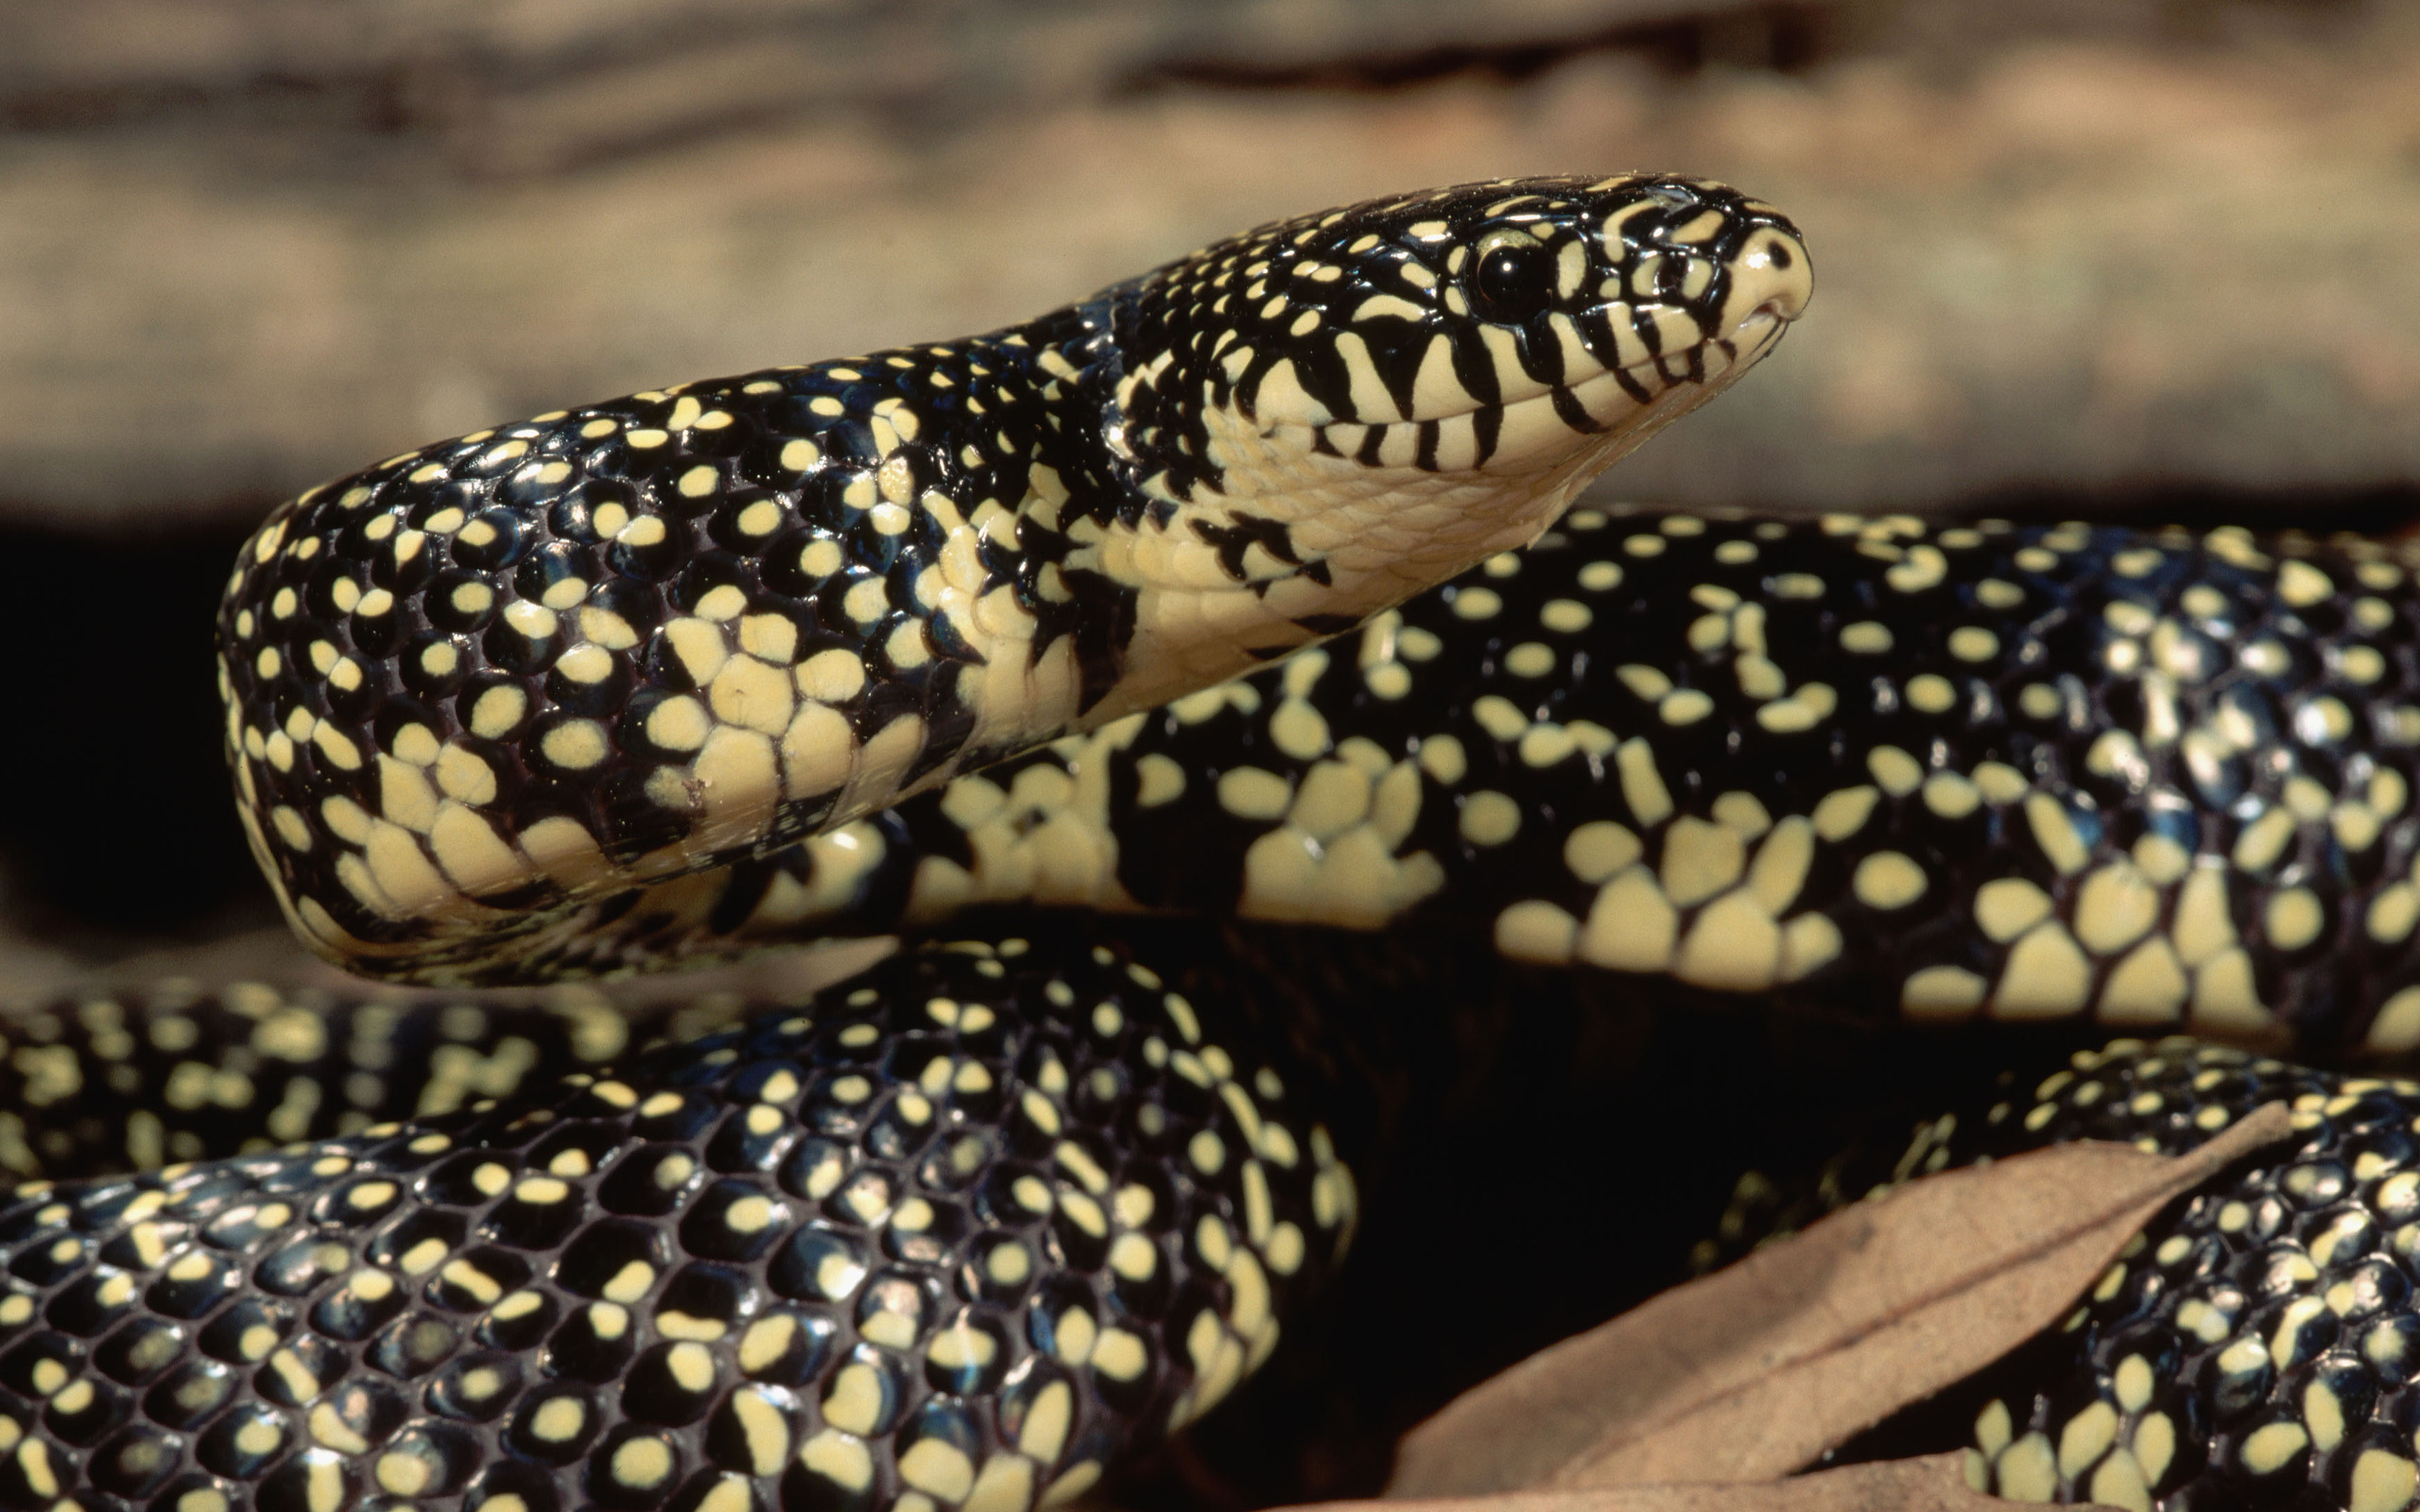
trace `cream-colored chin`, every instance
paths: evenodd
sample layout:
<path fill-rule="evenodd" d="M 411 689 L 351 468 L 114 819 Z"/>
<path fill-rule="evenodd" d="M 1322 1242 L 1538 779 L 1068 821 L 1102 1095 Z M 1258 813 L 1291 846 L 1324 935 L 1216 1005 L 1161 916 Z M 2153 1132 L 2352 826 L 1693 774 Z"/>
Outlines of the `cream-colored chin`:
<path fill-rule="evenodd" d="M 1578 434 L 1562 420 L 1548 392 L 1506 406 L 1496 451 L 1486 465 L 1427 472 L 1404 459 L 1392 465 L 1383 442 L 1378 467 L 1358 464 L 1337 433 L 1364 431 L 1357 425 L 1330 425 L 1331 440 L 1345 456 L 1312 454 L 1306 426 L 1221 426 L 1231 460 L 1257 463 L 1230 472 L 1227 491 L 1193 506 L 1201 509 L 1254 509 L 1286 521 L 1298 549 L 1328 569 L 1325 584 L 1289 569 L 1250 584 L 1234 581 L 1190 531 L 1145 526 L 1142 540 L 1116 554 L 1123 576 L 1140 589 L 1128 678 L 1082 724 L 1093 725 L 1244 670 L 1254 663 L 1241 649 L 1312 639 L 1299 622 L 1312 615 L 1354 620 L 1445 579 L 1486 558 L 1534 541 L 1599 473 L 1667 423 L 1710 397 L 1744 370 L 1744 360 L 1712 371 L 1720 351 L 1713 349 L 1706 382 L 1667 385 L 1651 367 L 1630 376 L 1662 389 L 1644 405 L 1630 398 L 1613 372 L 1583 381 L 1572 392 L 1604 429 Z M 1412 437 L 1417 424 L 1397 421 L 1386 429 Z"/>

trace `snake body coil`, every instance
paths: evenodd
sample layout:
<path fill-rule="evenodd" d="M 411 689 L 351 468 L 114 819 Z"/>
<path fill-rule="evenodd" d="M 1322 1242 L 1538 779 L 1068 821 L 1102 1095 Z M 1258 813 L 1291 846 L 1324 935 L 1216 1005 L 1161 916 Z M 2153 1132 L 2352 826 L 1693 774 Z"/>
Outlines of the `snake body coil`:
<path fill-rule="evenodd" d="M 1565 512 L 1595 472 L 1756 361 L 1807 299 L 1806 252 L 1771 209 L 1694 180 L 1512 180 L 1382 201 L 1270 227 L 992 335 L 639 394 L 426 448 L 312 491 L 276 513 L 240 556 L 219 625 L 229 747 L 249 835 L 299 935 L 364 973 L 450 987 L 594 975 L 841 934 L 928 933 L 984 904 L 1238 916 L 1365 930 L 1472 929 L 1512 961 L 1645 975 L 1868 1020 L 2093 1020 L 2337 1051 L 2420 1044 L 2420 604 L 2407 554 L 2365 542 L 2257 541 L 2243 533 Z M 1024 1512 L 1079 1496 L 1124 1453 L 1210 1407 L 1259 1361 L 1352 1239 L 1359 1194 L 1321 1101 L 1331 1066 L 1106 926 L 1035 921 L 907 951 L 812 1000 L 664 1049 L 591 1004 L 314 1008 L 269 992 L 79 1000 L 16 1027 L 0 1161 L 28 1180 L 0 1214 L 0 1505 L 318 1512 L 406 1501 L 488 1510 Z M 2152 1335 L 2277 1319 L 2143 1280 L 2065 1386 L 1985 1417 L 1977 1478 L 2014 1494 L 2290 1503 L 2314 1486 L 2366 1512 L 2415 1477 L 2391 1390 L 2322 1399 L 2232 1354 L 2153 1403 L 2137 1367 L 2203 1355 Z M 2194 1109 L 2283 1087 L 2350 1128 L 2331 1096 L 2409 1120 L 2414 1096 L 2261 1062 Z M 2262 1283 L 2306 1327 L 2314 1276 L 2388 1240 L 2352 1232 Z M 2108 1133 L 2169 1139 L 2173 1050 Z M 2350 1169 L 2378 1213 L 2408 1206 L 2409 1143 Z M 2199 1229 L 2158 1243 L 2159 1266 L 2239 1264 Z M 2002 1114 L 1990 1149 L 2066 1133 L 2066 1114 Z"/>

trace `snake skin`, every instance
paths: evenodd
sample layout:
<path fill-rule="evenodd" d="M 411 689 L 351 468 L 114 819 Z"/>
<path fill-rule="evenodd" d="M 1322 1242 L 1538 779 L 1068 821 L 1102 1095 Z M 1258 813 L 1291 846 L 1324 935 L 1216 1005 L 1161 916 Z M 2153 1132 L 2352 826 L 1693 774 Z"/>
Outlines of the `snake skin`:
<path fill-rule="evenodd" d="M 0 1213 L 0 1499 L 90 1497 L 94 1505 L 326 1507 L 389 1496 L 470 1506 L 850 1507 L 1056 1504 L 1091 1486 L 1108 1461 L 1207 1410 L 1276 1345 L 1282 1314 L 1340 1257 L 1356 1213 L 1355 1188 L 1292 1064 L 1220 1031 L 1142 963 L 1102 945 L 1009 937 L 910 951 L 794 1011 L 557 1080 L 522 1096 L 250 1155 L 78 1184 L 27 1183 Z"/>
<path fill-rule="evenodd" d="M 1194 911 L 1367 929 L 1462 923 L 1489 931 L 1510 959 L 1643 973 L 1864 1021 L 2163 1023 L 2328 1054 L 2420 1043 L 2420 604 L 2408 546 L 2071 524 L 1606 514 L 1582 508 L 1540 541 L 1375 619 L 1354 639 L 956 782 L 854 828 L 847 850 L 812 842 L 649 897 L 621 947 L 672 956 L 744 943 L 927 926 L 978 903 Z"/>
<path fill-rule="evenodd" d="M 2290 1107 L 2293 1133 L 2162 1212 L 2098 1280 L 2062 1326 L 1988 1371 L 1979 1383 L 1967 1476 L 1979 1488 L 2021 1501 L 2088 1501 L 2123 1508 L 2328 1508 L 2383 1512 L 2408 1505 L 2420 1480 L 2412 1434 L 2420 1425 L 2420 1312 L 2412 1307 L 2412 1269 L 2420 1253 L 2419 1082 L 2310 1070 L 2238 1049 L 2176 1039 L 2081 1051 L 2051 1074 L 1924 1123 L 1892 1172 L 1892 1179 L 2075 1139 L 2114 1140 L 2171 1155 L 2194 1145 L 2268 1102 Z"/>

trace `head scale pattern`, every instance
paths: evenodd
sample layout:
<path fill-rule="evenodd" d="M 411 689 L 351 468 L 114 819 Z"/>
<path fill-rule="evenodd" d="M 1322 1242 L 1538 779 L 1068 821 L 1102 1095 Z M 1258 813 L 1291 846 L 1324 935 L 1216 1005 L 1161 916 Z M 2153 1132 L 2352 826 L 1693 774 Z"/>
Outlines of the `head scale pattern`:
<path fill-rule="evenodd" d="M 1244 426 L 1370 469 L 1441 473 L 1549 472 L 1596 439 L 1659 423 L 1671 395 L 1697 402 L 1755 359 L 1804 303 L 1810 284 L 1806 254 L 1789 222 L 1771 207 L 1704 180 L 1637 176 L 1535 179 L 1461 185 L 1281 222 L 1217 245 L 1139 281 L 1117 319 L 1118 343 L 1132 363 L 1117 388 L 1123 444 L 1150 474 L 1146 486 L 1172 499 L 1244 491 L 1228 479 L 1238 458 L 1220 439 Z"/>

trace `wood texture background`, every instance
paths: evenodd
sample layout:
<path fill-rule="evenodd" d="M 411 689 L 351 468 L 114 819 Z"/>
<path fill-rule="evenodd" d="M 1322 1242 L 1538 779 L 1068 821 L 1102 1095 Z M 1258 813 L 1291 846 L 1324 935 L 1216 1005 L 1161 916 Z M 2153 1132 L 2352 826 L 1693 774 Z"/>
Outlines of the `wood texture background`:
<path fill-rule="evenodd" d="M 1622 470 L 1618 492 L 1649 500 L 1916 507 L 2020 484 L 2095 488 L 2165 480 L 2353 487 L 2420 476 L 2420 14 L 2394 5 L 1723 0 L 87 0 L 6 7 L 0 47 L 0 520 L 108 533 L 236 521 L 321 477 L 454 431 L 657 383 L 963 333 L 1023 317 L 1259 219 L 1394 188 L 1502 173 L 1670 167 L 1727 178 L 1789 209 L 1811 236 L 1821 293 L 1802 330 L 1755 380 Z"/>

